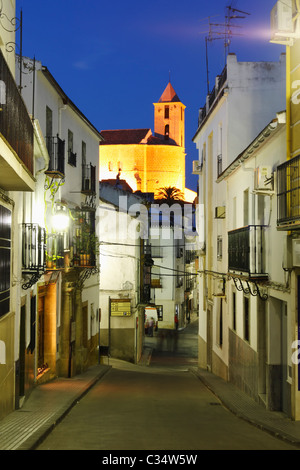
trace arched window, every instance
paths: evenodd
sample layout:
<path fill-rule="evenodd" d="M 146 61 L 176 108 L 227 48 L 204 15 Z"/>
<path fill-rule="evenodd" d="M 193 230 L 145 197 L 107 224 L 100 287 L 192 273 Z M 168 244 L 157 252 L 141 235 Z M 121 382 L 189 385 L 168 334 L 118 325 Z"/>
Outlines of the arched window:
<path fill-rule="evenodd" d="M 168 123 L 165 127 L 165 140 L 168 140 L 169 138 L 169 127 Z"/>

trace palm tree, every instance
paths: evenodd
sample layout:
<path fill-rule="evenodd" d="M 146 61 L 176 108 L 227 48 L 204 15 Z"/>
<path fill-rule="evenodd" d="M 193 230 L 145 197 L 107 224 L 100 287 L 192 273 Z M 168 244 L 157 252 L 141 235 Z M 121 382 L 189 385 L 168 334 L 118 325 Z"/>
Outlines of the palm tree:
<path fill-rule="evenodd" d="M 181 190 L 177 189 L 179 188 L 168 186 L 170 187 L 164 187 L 159 189 L 158 195 L 157 199 L 163 201 L 167 203 L 171 203 L 175 201 L 183 201 L 184 195 Z"/>

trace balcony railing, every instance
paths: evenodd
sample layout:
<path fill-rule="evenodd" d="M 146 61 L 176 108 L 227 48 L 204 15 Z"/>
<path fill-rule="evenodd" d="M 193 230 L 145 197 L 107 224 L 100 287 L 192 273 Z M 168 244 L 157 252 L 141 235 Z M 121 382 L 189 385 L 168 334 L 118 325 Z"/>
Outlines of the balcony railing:
<path fill-rule="evenodd" d="M 94 166 L 90 164 L 91 165 L 82 165 L 82 192 L 86 194 L 95 194 L 96 192 L 96 166 Z"/>
<path fill-rule="evenodd" d="M 22 269 L 23 273 L 32 274 L 32 273 L 39 274 L 45 271 L 46 261 L 46 238 L 45 229 L 36 224 L 30 223 L 23 223 L 22 226 Z"/>
<path fill-rule="evenodd" d="M 4 137 L 30 172 L 33 175 L 33 126 L 26 107 L 10 70 L 0 49 L 0 132 Z"/>
<path fill-rule="evenodd" d="M 278 228 L 289 230 L 300 225 L 300 155 L 277 167 L 277 224 Z"/>
<path fill-rule="evenodd" d="M 46 144 L 50 159 L 48 169 L 46 173 L 56 174 L 56 175 L 64 177 L 65 173 L 65 142 L 58 136 L 46 136 Z"/>
<path fill-rule="evenodd" d="M 255 278 L 260 277 L 266 277 L 267 275 L 265 271 L 264 254 L 265 243 L 264 236 L 266 226 L 261 226 L 252 225 L 228 232 L 228 267 L 229 271 Z"/>

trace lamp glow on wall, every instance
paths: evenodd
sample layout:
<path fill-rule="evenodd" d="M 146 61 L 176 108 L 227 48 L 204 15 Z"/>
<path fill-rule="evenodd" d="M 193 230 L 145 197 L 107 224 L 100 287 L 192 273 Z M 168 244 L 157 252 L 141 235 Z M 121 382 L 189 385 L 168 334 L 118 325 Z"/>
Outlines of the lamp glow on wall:
<path fill-rule="evenodd" d="M 66 231 L 68 229 L 70 221 L 68 212 L 67 207 L 61 204 L 57 204 L 55 210 L 55 212 L 52 219 L 53 227 L 54 230 L 59 233 Z"/>

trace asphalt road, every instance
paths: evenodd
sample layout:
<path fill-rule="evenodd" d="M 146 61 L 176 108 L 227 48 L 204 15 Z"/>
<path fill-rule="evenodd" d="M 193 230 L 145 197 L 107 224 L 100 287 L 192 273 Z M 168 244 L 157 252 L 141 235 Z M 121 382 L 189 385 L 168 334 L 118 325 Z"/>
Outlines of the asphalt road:
<path fill-rule="evenodd" d="M 194 362 L 196 358 L 187 354 L 187 346 L 190 341 L 192 352 L 196 344 L 194 335 L 191 328 L 179 334 L 176 350 L 174 341 L 167 341 L 168 337 L 147 339 L 147 344 L 160 344 L 153 353 L 153 358 L 150 366 L 142 366 L 111 360 L 112 368 L 69 413 L 40 446 L 37 450 L 78 450 L 129 451 L 190 450 L 296 450 L 294 447 L 260 430 L 230 413 L 193 373 L 189 372 L 188 365 Z"/>

